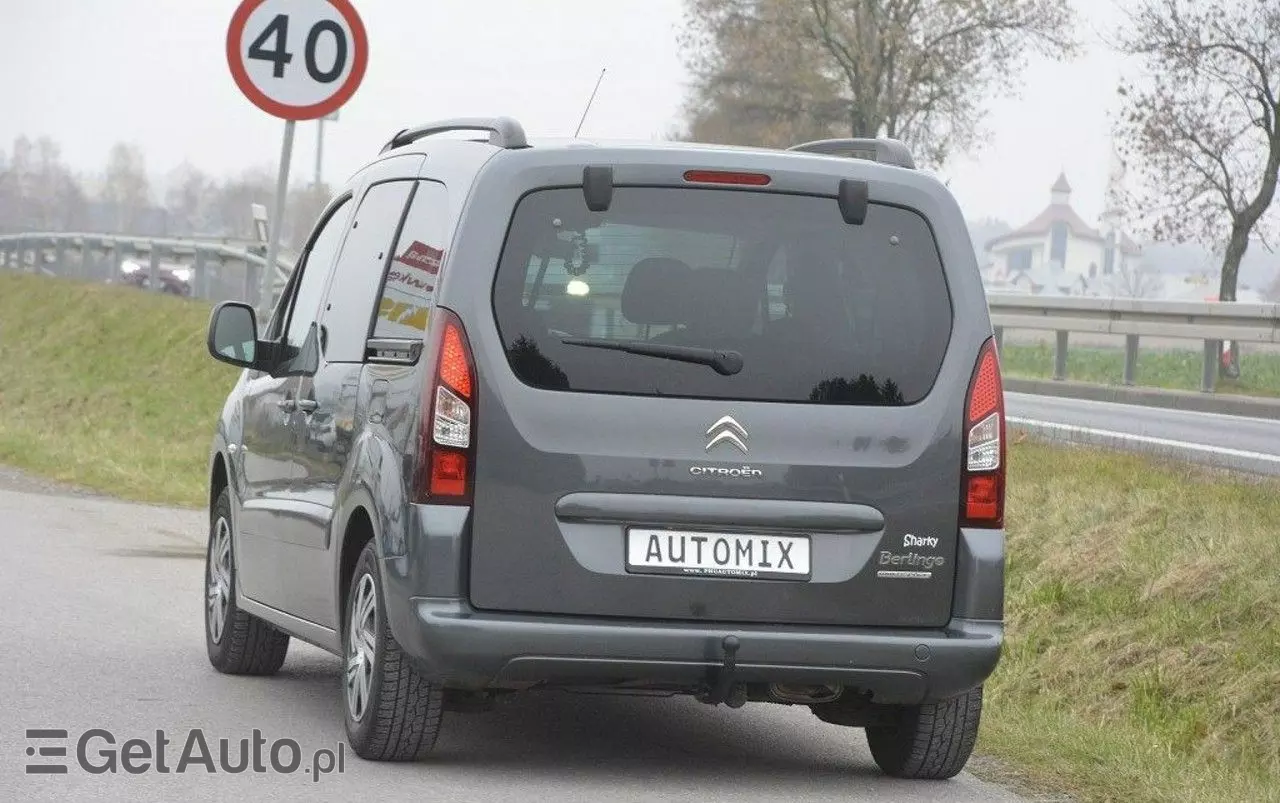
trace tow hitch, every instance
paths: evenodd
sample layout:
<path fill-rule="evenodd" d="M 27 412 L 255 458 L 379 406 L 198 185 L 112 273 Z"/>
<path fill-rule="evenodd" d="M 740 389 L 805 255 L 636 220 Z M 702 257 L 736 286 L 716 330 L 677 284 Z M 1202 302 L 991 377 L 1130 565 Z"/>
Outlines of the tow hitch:
<path fill-rule="evenodd" d="M 709 670 L 708 689 L 697 698 L 702 702 L 711 705 L 725 704 L 732 708 L 738 708 L 744 705 L 747 699 L 747 690 L 744 684 L 733 682 L 736 669 L 736 655 L 740 647 L 740 639 L 735 635 L 726 635 L 721 643 L 723 657 L 721 666 Z"/>

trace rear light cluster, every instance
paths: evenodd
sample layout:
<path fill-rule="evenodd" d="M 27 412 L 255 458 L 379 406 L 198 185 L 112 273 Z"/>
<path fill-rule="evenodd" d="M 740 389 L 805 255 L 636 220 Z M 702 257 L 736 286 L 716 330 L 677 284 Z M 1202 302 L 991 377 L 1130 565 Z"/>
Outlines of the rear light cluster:
<path fill-rule="evenodd" d="M 428 383 L 429 392 L 420 431 L 419 473 L 417 501 L 435 504 L 471 504 L 474 472 L 476 392 L 475 363 L 461 322 L 453 312 L 438 307 L 435 311 L 431 353 L 435 358 L 434 368 Z"/>
<path fill-rule="evenodd" d="M 965 408 L 965 462 L 962 477 L 962 527 L 1003 528 L 1006 469 L 1005 405 L 999 361 L 994 338 L 989 338 L 981 348 L 968 390 Z"/>

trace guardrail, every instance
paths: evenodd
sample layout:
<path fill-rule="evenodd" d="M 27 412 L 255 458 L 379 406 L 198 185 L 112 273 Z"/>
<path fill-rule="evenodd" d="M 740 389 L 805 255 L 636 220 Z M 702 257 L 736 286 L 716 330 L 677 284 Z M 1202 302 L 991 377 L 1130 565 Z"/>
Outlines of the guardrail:
<path fill-rule="evenodd" d="M 160 238 L 88 233 L 24 233 L 0 236 L 0 265 L 5 268 L 94 281 L 133 284 L 157 292 L 170 292 L 217 301 L 234 300 L 247 302 L 261 308 L 261 272 L 266 266 L 265 247 L 249 241 L 226 238 Z M 293 260 L 277 258 L 274 293 L 279 293 L 293 268 Z"/>
<path fill-rule="evenodd" d="M 1004 293 L 989 293 L 989 308 L 998 343 L 1002 345 L 1004 329 L 1027 329 L 1056 332 L 1053 379 L 1065 381 L 1070 332 L 1122 335 L 1126 338 L 1122 383 L 1133 386 L 1137 379 L 1140 337 L 1181 338 L 1203 342 L 1202 392 L 1214 392 L 1222 341 L 1280 344 L 1280 305 L 1270 304 L 1175 301 L 1118 298 L 1050 297 Z"/>

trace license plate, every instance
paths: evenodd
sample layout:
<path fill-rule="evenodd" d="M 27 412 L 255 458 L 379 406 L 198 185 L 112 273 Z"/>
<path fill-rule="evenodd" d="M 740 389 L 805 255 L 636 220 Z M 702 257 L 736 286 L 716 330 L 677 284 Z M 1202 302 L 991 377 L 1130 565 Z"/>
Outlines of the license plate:
<path fill-rule="evenodd" d="M 752 579 L 807 580 L 811 573 L 810 539 L 805 536 L 786 536 L 637 529 L 627 531 L 627 570 L 632 573 L 661 574 Z"/>

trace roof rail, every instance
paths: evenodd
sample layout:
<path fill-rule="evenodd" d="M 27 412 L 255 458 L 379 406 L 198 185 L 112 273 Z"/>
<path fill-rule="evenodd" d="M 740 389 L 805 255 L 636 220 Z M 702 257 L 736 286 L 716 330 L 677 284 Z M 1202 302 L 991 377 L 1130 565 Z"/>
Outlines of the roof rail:
<path fill-rule="evenodd" d="M 496 117 L 494 118 L 460 118 L 437 121 L 402 130 L 383 146 L 382 153 L 410 144 L 420 139 L 437 134 L 452 131 L 488 131 L 490 135 L 490 144 L 506 149 L 516 149 L 529 147 L 524 130 L 519 122 L 509 117 Z"/>
<path fill-rule="evenodd" d="M 905 143 L 898 139 L 882 138 L 851 138 L 819 140 L 793 146 L 787 150 L 793 151 L 858 158 L 890 164 L 910 169 L 916 169 L 912 153 Z"/>

